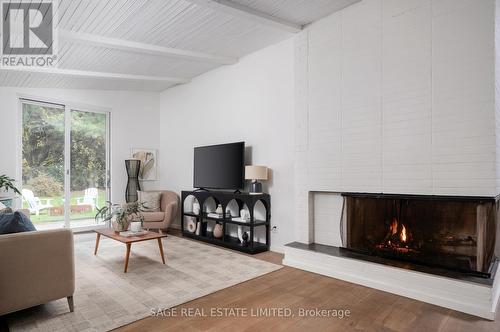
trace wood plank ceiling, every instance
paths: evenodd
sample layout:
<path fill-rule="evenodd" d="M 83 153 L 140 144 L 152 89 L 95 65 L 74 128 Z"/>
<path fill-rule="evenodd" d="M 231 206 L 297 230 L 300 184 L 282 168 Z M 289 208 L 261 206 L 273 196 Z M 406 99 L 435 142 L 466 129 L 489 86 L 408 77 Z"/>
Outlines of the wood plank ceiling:
<path fill-rule="evenodd" d="M 161 91 L 177 84 L 182 84 L 197 76 L 220 66 L 235 63 L 241 57 L 260 49 L 291 37 L 305 25 L 361 0 L 105 0 L 59 0 L 57 29 L 59 37 L 58 54 L 59 60 L 57 69 L 38 70 L 0 67 L 0 86 L 134 90 Z"/>

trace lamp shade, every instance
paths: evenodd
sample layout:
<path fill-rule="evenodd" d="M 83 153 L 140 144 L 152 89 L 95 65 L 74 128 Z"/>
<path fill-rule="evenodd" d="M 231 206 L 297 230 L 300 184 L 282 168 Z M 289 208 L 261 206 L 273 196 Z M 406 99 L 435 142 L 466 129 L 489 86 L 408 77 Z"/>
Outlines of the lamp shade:
<path fill-rule="evenodd" d="M 250 180 L 267 180 L 268 178 L 268 168 L 265 166 L 246 166 L 245 169 L 245 179 Z"/>

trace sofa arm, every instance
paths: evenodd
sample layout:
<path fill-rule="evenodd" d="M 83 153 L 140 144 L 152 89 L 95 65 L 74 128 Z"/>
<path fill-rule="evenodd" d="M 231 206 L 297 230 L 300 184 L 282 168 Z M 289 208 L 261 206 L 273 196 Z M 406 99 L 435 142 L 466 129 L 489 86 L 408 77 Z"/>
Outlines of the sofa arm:
<path fill-rule="evenodd" d="M 14 234 L 0 235 L 0 292 L 1 296 L 0 307 L 0 315 L 74 295 L 75 286 L 74 253 L 73 236 L 71 229 L 16 233 Z"/>

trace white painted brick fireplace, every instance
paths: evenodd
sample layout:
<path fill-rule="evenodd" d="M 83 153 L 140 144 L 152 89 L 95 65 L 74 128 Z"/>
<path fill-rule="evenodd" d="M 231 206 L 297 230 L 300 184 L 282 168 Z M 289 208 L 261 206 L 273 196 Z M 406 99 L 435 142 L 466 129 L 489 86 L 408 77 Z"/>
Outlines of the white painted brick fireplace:
<path fill-rule="evenodd" d="M 497 4 L 495 0 L 364 0 L 307 27 L 296 39 L 295 182 L 295 233 L 298 242 L 339 246 L 339 230 L 341 201 L 337 193 L 352 192 L 472 196 L 498 196 L 500 187 L 500 116 L 498 80 L 495 70 L 500 59 L 495 43 L 500 37 L 496 20 Z M 359 261 L 348 262 L 286 248 L 285 264 L 305 269 L 492 319 L 498 299 L 498 277 L 493 286 L 485 287 L 414 272 L 396 269 Z"/>

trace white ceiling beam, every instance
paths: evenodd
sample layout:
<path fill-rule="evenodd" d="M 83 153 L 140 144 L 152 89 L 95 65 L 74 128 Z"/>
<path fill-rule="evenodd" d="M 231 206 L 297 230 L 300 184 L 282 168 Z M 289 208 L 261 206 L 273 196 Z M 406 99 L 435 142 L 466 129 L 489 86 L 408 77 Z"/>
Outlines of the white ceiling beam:
<path fill-rule="evenodd" d="M 99 72 L 78 70 L 57 68 L 39 67 L 15 66 L 0 66 L 0 72 L 13 72 L 49 74 L 62 76 L 86 78 L 121 80 L 139 81 L 160 82 L 165 82 L 179 84 L 188 83 L 190 79 L 172 77 L 156 76 L 135 75 L 104 72 Z"/>
<path fill-rule="evenodd" d="M 299 33 L 302 29 L 302 25 L 294 23 L 272 16 L 268 14 L 248 7 L 243 5 L 226 0 L 187 0 L 190 2 L 202 6 L 210 8 L 216 11 L 224 12 L 233 16 L 247 19 L 292 33 Z"/>
<path fill-rule="evenodd" d="M 91 34 L 71 31 L 63 29 L 58 29 L 59 37 L 60 39 L 68 42 L 108 48 L 130 52 L 152 55 L 178 58 L 197 61 L 228 65 L 236 63 L 238 60 L 235 58 L 216 55 L 173 48 L 164 47 L 156 45 L 136 42 L 127 40 L 107 37 Z"/>

